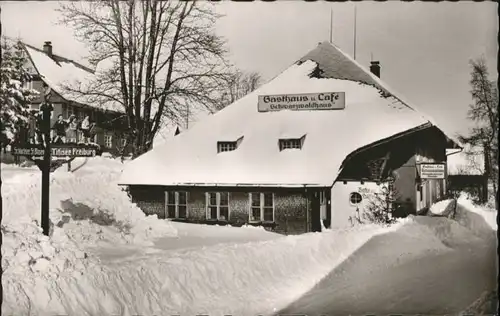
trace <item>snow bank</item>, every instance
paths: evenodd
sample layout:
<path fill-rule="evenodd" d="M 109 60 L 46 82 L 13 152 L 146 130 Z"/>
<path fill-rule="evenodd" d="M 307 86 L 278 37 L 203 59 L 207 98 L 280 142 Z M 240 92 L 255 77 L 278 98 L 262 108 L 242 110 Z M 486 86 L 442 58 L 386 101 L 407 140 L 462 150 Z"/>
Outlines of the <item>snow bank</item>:
<path fill-rule="evenodd" d="M 10 183 L 3 187 L 5 212 L 2 230 L 4 241 L 2 252 L 4 299 L 1 314 L 10 315 L 34 314 L 39 315 L 127 315 L 182 314 L 239 315 L 272 314 L 298 299 L 355 254 L 362 246 L 374 260 L 363 261 L 365 270 L 391 272 L 390 267 L 434 254 L 445 254 L 453 251 L 459 244 L 472 245 L 494 235 L 487 213 L 462 198 L 457 207 L 456 222 L 447 218 L 425 217 L 408 217 L 389 227 L 363 225 L 348 229 L 332 229 L 322 233 L 312 233 L 296 236 L 280 236 L 255 228 L 238 228 L 174 223 L 145 216 L 116 184 L 116 179 L 123 165 L 117 160 L 99 157 L 91 159 L 77 159 L 72 162 L 73 173 L 67 173 L 64 165 L 51 176 L 51 221 L 55 224 L 50 238 L 43 236 L 33 221 L 39 219 L 39 174 L 22 174 L 26 181 Z M 104 240 L 118 249 L 127 249 L 123 245 L 138 244 L 150 250 L 138 255 L 104 263 L 85 253 L 86 247 Z M 223 243 L 163 251 L 153 248 L 151 240 L 164 235 L 165 243 L 177 236 L 180 241 L 187 237 L 222 240 L 224 235 L 232 235 Z M 393 260 L 381 260 L 378 246 L 390 249 Z M 386 240 L 368 248 L 369 242 L 383 235 Z M 244 243 L 238 242 L 255 237 L 263 239 Z"/>
<path fill-rule="evenodd" d="M 90 267 L 83 275 L 63 274 L 51 282 L 38 282 L 36 293 L 20 293 L 7 282 L 4 304 L 5 311 L 21 313 L 26 312 L 28 296 L 32 301 L 31 312 L 40 315 L 51 314 L 108 315 L 115 314 L 128 315 L 139 314 L 146 315 L 179 313 L 189 315 L 208 313 L 212 315 L 234 314 L 247 315 L 261 313 L 269 314 L 299 297 L 302 293 L 316 284 L 322 278 L 368 240 L 374 236 L 398 228 L 400 224 L 388 228 L 372 226 L 359 227 L 352 230 L 333 230 L 328 232 L 282 237 L 273 240 L 238 244 L 224 244 L 190 250 L 165 252 L 121 261 L 100 267 Z M 16 286 L 33 288 L 32 284 L 20 278 Z"/>
<path fill-rule="evenodd" d="M 131 203 L 128 195 L 117 186 L 116 180 L 124 165 L 118 160 L 99 157 L 90 159 L 75 159 L 72 163 L 73 172 L 67 172 L 67 165 L 62 166 L 51 175 L 50 216 L 53 225 L 62 226 L 68 225 L 65 230 L 72 238 L 82 241 L 94 242 L 101 239 L 111 239 L 114 243 L 123 238 L 126 242 L 140 243 L 151 243 L 151 238 L 171 235 L 175 235 L 175 230 L 167 221 L 157 220 L 156 216 L 146 216 L 137 206 Z M 16 183 L 11 183 L 3 188 L 5 212 L 3 221 L 5 225 L 12 226 L 39 221 L 40 215 L 41 173 L 21 175 L 16 178 Z M 102 227 L 114 226 L 115 231 L 106 230 Z M 80 219 L 84 222 L 71 222 L 71 219 Z M 102 236 L 102 231 L 107 232 L 109 236 Z"/>
<path fill-rule="evenodd" d="M 498 229 L 496 218 L 497 220 L 497 211 L 492 209 L 488 209 L 474 204 L 470 198 L 465 195 L 461 195 L 458 199 L 457 212 L 455 219 L 462 225 L 468 228 L 477 235 L 489 237 L 497 234 L 490 234 L 494 231 Z"/>
<path fill-rule="evenodd" d="M 494 240 L 486 240 L 476 235 L 466 227 L 449 218 L 443 217 L 418 216 L 407 219 L 406 224 L 396 231 L 374 237 L 366 243 L 313 288 L 275 315 L 320 315 L 324 314 L 335 315 L 388 315 L 392 314 L 411 315 L 417 314 L 432 315 L 453 315 L 464 308 L 484 291 L 494 287 L 497 268 L 494 267 L 495 255 Z"/>
<path fill-rule="evenodd" d="M 431 204 L 430 211 L 429 209 L 431 215 L 443 216 L 447 216 L 448 215 L 454 211 L 456 205 L 456 201 L 453 199 L 449 199 L 441 201 L 440 201 L 432 205 Z"/>
<path fill-rule="evenodd" d="M 353 255 L 361 247 L 370 253 L 369 265 L 364 267 L 372 274 L 389 273 L 393 267 L 429 256 L 436 256 L 452 252 L 458 244 L 481 242 L 480 236 L 474 236 L 468 228 L 448 218 L 422 217 L 409 217 L 390 227 L 383 227 L 372 225 L 359 226 L 351 229 L 335 229 L 322 233 L 312 233 L 296 236 L 276 237 L 269 240 L 244 243 L 220 244 L 212 246 L 153 253 L 141 256 L 131 257 L 100 266 L 90 265 L 83 274 L 71 273 L 61 273 L 57 279 L 51 282 L 33 281 L 22 279 L 6 283 L 5 311 L 24 314 L 28 305 L 27 300 L 31 299 L 31 312 L 39 315 L 58 314 L 103 315 L 119 314 L 124 315 L 182 314 L 239 315 L 272 314 L 298 299 Z M 220 234 L 216 229 L 229 230 L 237 228 L 200 226 L 200 231 L 195 231 L 196 225 L 180 224 L 183 228 L 181 235 L 192 233 L 208 237 Z M 377 260 L 378 246 L 386 247 L 389 241 L 393 260 Z M 376 247 L 363 247 L 383 234 L 386 241 L 375 243 Z M 36 288 L 36 292 L 21 293 L 18 288 Z M 258 230 L 242 228 L 242 234 L 253 232 Z"/>
<path fill-rule="evenodd" d="M 451 216 L 454 220 L 453 225 L 459 225 L 463 228 L 465 228 L 475 236 L 482 238 L 490 238 L 497 229 L 497 225 L 496 221 L 497 213 L 495 210 L 490 210 L 484 207 L 481 207 L 473 203 L 472 199 L 465 194 L 462 194 L 457 200 L 451 199 L 441 201 L 436 203 L 431 206 L 430 211 L 430 216 Z"/>
<path fill-rule="evenodd" d="M 66 165 L 51 175 L 50 210 L 51 232 L 50 238 L 41 234 L 40 223 L 41 172 L 23 173 L 10 179 L 2 185 L 3 208 L 2 231 L 3 237 L 2 254 L 3 276 L 24 275 L 38 270 L 56 275 L 72 266 L 79 272 L 85 271 L 88 265 L 96 264 L 96 259 L 86 258 L 87 247 L 94 246 L 99 242 L 107 242 L 115 245 L 128 244 L 151 245 L 154 237 L 175 235 L 176 231 L 168 222 L 152 216 L 146 217 L 142 211 L 129 201 L 128 195 L 116 185 L 115 181 L 123 165 L 119 161 L 99 157 L 86 160 L 86 164 L 73 173 L 65 172 Z M 78 166 L 78 159 L 72 165 Z"/>
<path fill-rule="evenodd" d="M 5 291 L 4 314 L 26 314 L 28 310 L 37 315 L 67 314 L 90 315 L 141 315 L 168 314 L 252 315 L 259 314 L 270 315 L 297 300 L 343 263 L 352 261 L 354 254 L 363 246 L 363 256 L 369 256 L 369 262 L 363 261 L 363 269 L 369 270 L 368 275 L 390 274 L 394 267 L 431 256 L 438 258 L 444 254 L 453 253 L 459 246 L 482 242 L 481 238 L 487 234 L 477 234 L 492 230 L 488 227 L 479 227 L 477 218 L 475 222 L 443 218 L 410 216 L 389 227 L 370 225 L 359 226 L 349 229 L 334 229 L 321 233 L 312 233 L 296 236 L 277 236 L 259 229 L 223 227 L 174 223 L 181 238 L 186 237 L 218 238 L 223 235 L 239 230 L 243 236 L 262 232 L 268 240 L 243 243 L 236 242 L 159 252 L 138 256 L 133 256 L 98 266 L 88 259 L 84 270 L 69 269 L 59 273 L 57 278 L 14 278 L 12 274 L 8 274 L 4 286 Z M 382 261 L 379 247 L 385 247 L 394 259 Z M 469 216 L 476 211 L 459 211 L 457 215 L 464 213 Z M 336 292 L 344 290 L 331 285 Z"/>

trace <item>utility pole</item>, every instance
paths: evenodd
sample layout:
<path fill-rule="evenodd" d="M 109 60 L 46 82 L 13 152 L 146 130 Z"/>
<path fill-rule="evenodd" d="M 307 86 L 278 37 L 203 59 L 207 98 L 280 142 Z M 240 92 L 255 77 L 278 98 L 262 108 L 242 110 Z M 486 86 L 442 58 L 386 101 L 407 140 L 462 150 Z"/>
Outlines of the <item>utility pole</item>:
<path fill-rule="evenodd" d="M 330 22 L 330 43 L 333 43 L 333 9 L 331 9 Z"/>
<path fill-rule="evenodd" d="M 354 60 L 356 60 L 356 43 L 357 37 L 356 39 L 357 33 L 357 8 L 355 4 L 354 9 L 354 44 L 353 42 L 354 46 L 353 53 Z"/>

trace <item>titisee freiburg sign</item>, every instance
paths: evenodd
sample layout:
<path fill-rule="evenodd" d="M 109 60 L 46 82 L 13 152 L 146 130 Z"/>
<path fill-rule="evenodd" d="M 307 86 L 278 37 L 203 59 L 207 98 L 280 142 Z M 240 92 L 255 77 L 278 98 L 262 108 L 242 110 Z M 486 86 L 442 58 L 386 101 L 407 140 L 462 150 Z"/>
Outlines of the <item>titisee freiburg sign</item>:
<path fill-rule="evenodd" d="M 325 92 L 321 93 L 294 94 L 272 95 L 258 96 L 258 112 L 266 112 L 286 110 L 302 111 L 321 110 L 340 110 L 345 108 L 345 92 Z"/>
<path fill-rule="evenodd" d="M 65 156 L 74 157 L 93 157 L 98 154 L 96 148 L 88 146 L 84 147 L 82 146 L 60 145 L 54 145 L 50 148 L 52 157 L 67 157 Z M 22 147 L 13 147 L 12 154 L 15 156 L 26 156 L 43 157 L 45 149 L 42 146 L 32 145 L 29 144 Z"/>

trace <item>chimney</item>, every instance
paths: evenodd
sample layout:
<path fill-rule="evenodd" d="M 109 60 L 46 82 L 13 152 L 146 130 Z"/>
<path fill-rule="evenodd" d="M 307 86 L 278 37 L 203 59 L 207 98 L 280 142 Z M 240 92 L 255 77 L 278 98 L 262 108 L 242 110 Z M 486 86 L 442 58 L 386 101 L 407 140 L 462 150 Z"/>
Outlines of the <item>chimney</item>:
<path fill-rule="evenodd" d="M 50 57 L 52 57 L 52 45 L 50 41 L 46 41 L 45 43 L 44 41 L 43 51 Z"/>
<path fill-rule="evenodd" d="M 374 75 L 380 78 L 380 71 L 381 67 L 380 66 L 380 62 L 378 61 L 371 61 L 370 70 Z"/>

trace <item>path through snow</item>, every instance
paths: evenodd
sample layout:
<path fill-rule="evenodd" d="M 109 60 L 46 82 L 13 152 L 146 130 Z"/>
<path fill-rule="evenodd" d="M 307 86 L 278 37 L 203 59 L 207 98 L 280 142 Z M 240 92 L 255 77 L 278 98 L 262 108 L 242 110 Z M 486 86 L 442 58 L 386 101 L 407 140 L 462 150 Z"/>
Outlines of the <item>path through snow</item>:
<path fill-rule="evenodd" d="M 454 221 L 446 218 L 417 217 L 413 223 L 397 231 L 374 237 L 354 253 L 350 258 L 334 269 L 318 284 L 300 298 L 279 312 L 279 314 L 297 313 L 311 315 L 329 314 L 333 315 L 400 314 L 416 314 L 433 315 L 456 314 L 463 310 L 479 297 L 484 291 L 493 289 L 496 285 L 497 270 L 496 263 L 496 234 L 492 229 L 489 235 L 485 234 L 478 235 Z M 420 233 L 427 231 L 428 236 L 419 236 L 411 232 Z"/>

